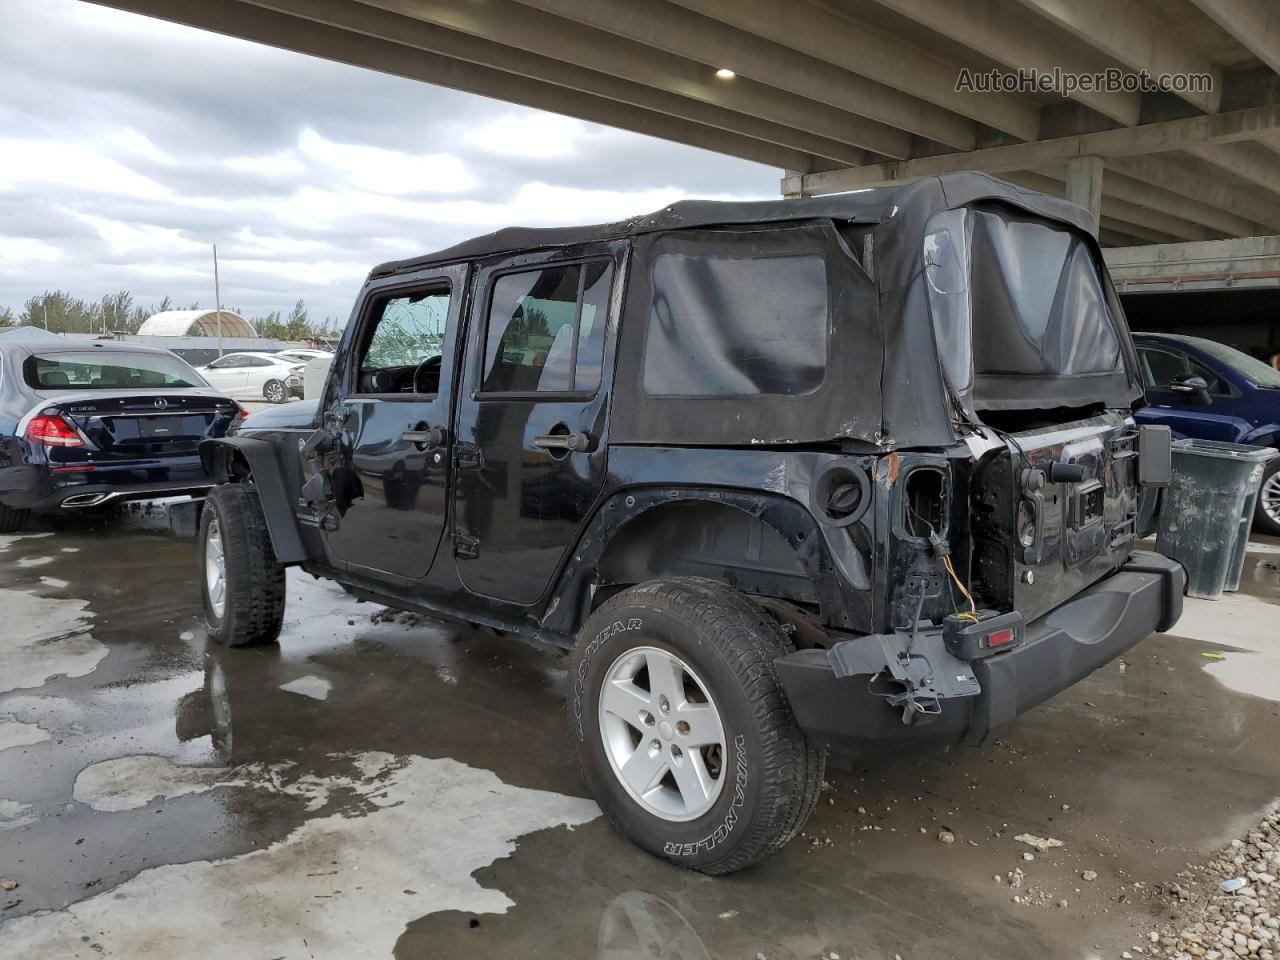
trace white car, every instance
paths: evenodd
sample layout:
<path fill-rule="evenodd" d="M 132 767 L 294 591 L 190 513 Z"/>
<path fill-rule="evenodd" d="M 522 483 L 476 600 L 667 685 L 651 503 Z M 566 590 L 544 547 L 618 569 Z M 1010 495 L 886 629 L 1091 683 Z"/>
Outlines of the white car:
<path fill-rule="evenodd" d="M 301 396 L 303 389 L 302 372 L 305 362 L 265 352 L 239 352 L 225 355 L 197 370 L 214 387 L 233 397 L 256 399 L 261 398 L 273 403 L 283 403 L 293 395 Z"/>
<path fill-rule="evenodd" d="M 331 352 L 308 348 L 298 348 L 281 351 L 274 356 L 282 357 L 305 364 L 314 359 L 332 359 L 333 355 Z"/>

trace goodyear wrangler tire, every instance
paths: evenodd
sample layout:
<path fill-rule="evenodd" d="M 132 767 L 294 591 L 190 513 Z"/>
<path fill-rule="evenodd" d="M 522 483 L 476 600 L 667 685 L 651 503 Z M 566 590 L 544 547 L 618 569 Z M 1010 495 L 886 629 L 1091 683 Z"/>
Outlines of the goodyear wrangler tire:
<path fill-rule="evenodd" d="M 202 511 L 198 538 L 203 605 L 210 638 L 223 646 L 236 647 L 276 643 L 281 628 L 285 604 L 285 569 L 277 562 L 257 492 L 248 484 L 222 484 L 210 490 Z"/>
<path fill-rule="evenodd" d="M 583 774 L 596 800 L 618 830 L 642 848 L 678 864 L 710 874 L 732 873 L 776 851 L 800 831 L 817 801 L 826 754 L 808 742 L 796 722 L 773 668 L 773 661 L 794 649 L 775 622 L 745 596 L 716 582 L 695 578 L 668 578 L 637 585 L 611 598 L 592 615 L 579 634 L 570 669 L 569 724 Z"/>

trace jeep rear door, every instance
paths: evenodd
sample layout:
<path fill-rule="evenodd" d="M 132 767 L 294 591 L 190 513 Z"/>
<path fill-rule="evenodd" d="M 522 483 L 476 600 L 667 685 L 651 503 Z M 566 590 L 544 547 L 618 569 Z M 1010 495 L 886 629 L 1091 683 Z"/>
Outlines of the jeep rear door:
<path fill-rule="evenodd" d="M 608 392 L 612 381 L 612 353 L 626 245 L 618 244 L 510 258 L 486 266 L 477 277 L 456 423 L 454 549 L 460 577 L 470 591 L 519 605 L 532 605 L 543 595 L 602 489 L 606 473 Z"/>
<path fill-rule="evenodd" d="M 326 393 L 324 423 L 334 440 L 327 476 L 335 511 L 323 533 L 331 563 L 341 568 L 369 570 L 415 580 L 428 576 L 446 523 L 450 436 L 448 431 L 461 301 L 464 297 L 467 266 L 457 265 L 421 272 L 366 290 L 353 333 L 343 346 L 333 372 L 338 384 Z"/>

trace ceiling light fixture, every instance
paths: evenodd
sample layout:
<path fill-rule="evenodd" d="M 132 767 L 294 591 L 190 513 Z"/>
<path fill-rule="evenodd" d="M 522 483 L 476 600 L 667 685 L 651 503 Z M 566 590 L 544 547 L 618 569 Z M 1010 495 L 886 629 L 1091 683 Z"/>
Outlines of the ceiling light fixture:
<path fill-rule="evenodd" d="M 721 79 L 732 79 L 737 75 L 733 70 L 726 68 L 721 68 L 716 70 L 715 76 Z"/>

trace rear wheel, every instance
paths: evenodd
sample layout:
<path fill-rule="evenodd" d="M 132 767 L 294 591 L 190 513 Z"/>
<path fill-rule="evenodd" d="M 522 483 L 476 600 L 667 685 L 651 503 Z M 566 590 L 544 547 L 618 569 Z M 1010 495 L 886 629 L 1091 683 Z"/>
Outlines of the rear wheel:
<path fill-rule="evenodd" d="M 598 803 L 619 830 L 644 849 L 679 864 L 711 874 L 732 873 L 776 851 L 798 833 L 816 804 L 826 755 L 810 744 L 796 723 L 773 667 L 773 660 L 794 650 L 774 621 L 744 596 L 718 583 L 694 578 L 669 578 L 632 587 L 603 603 L 580 632 L 570 672 L 569 722 L 583 774 Z"/>
<path fill-rule="evenodd" d="M 269 381 L 264 385 L 263 392 L 264 398 L 269 402 L 278 404 L 286 401 L 287 397 L 287 391 L 283 382 L 274 379 Z"/>
<path fill-rule="evenodd" d="M 26 524 L 30 515 L 28 510 L 11 508 L 0 502 L 0 533 L 11 533 L 22 529 Z"/>
<path fill-rule="evenodd" d="M 1255 509 L 1255 526 L 1259 531 L 1280 537 L 1280 457 L 1276 457 L 1268 464 L 1264 472 Z"/>
<path fill-rule="evenodd" d="M 215 642 L 231 647 L 276 643 L 281 628 L 285 603 L 285 569 L 277 563 L 257 493 L 247 484 L 224 484 L 211 489 L 201 516 L 199 540 L 201 580 L 205 614 L 210 636 Z"/>

